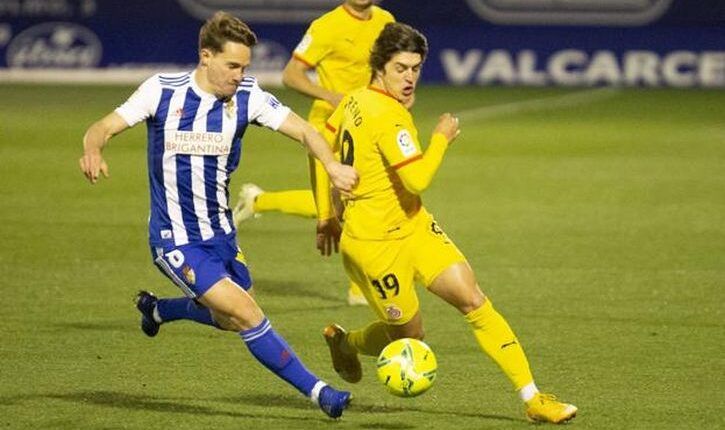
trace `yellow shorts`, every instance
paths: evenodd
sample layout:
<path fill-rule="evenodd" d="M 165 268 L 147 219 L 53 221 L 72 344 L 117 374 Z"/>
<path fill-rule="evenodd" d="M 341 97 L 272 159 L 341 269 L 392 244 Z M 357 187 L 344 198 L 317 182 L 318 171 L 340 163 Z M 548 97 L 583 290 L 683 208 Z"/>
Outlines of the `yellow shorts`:
<path fill-rule="evenodd" d="M 416 215 L 417 224 L 413 233 L 405 238 L 396 240 L 361 240 L 353 238 L 343 233 L 341 240 L 341 250 L 343 263 L 348 276 L 360 287 L 368 302 L 381 320 L 389 324 L 398 325 L 407 323 L 419 310 L 419 301 L 414 287 L 416 282 L 426 287 L 430 286 L 437 276 L 454 264 L 465 261 L 465 257 L 425 209 L 421 209 L 420 213 Z"/>

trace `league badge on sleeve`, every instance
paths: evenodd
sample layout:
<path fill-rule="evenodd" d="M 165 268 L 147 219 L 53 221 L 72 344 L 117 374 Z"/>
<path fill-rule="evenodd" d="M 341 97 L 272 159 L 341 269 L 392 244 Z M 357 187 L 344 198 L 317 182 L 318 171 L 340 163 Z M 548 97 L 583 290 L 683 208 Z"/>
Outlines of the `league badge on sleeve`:
<path fill-rule="evenodd" d="M 312 36 L 308 33 L 306 33 L 301 40 L 294 50 L 294 52 L 301 54 L 305 52 L 309 47 L 312 42 Z"/>
<path fill-rule="evenodd" d="M 417 149 L 414 143 L 411 135 L 409 131 L 405 129 L 403 129 L 398 132 L 396 140 L 399 148 L 401 152 L 404 157 L 408 157 L 416 153 Z"/>

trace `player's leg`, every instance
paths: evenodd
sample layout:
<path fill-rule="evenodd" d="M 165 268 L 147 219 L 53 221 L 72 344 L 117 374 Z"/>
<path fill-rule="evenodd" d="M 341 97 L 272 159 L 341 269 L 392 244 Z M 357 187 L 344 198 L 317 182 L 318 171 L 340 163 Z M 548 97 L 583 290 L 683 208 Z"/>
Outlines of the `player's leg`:
<path fill-rule="evenodd" d="M 365 326 L 348 332 L 335 323 L 325 328 L 324 335 L 332 356 L 333 366 L 340 376 L 349 382 L 356 382 L 361 379 L 362 373 L 358 355 L 377 356 L 390 341 L 402 335 L 404 329 L 412 329 L 408 332 L 412 337 L 422 336 L 422 327 L 418 310 L 418 302 L 413 283 L 413 272 L 407 258 L 400 253 L 404 241 L 359 241 L 343 235 L 341 246 L 343 264 L 350 279 L 360 287 L 369 305 L 378 318 Z"/>
<path fill-rule="evenodd" d="M 539 393 L 530 370 L 527 358 L 519 341 L 503 316 L 496 311 L 490 300 L 484 296 L 477 284 L 470 266 L 465 262 L 460 262 L 453 265 L 437 276 L 430 286 L 429 290 L 457 308 L 465 317 L 472 329 L 479 345 L 499 366 L 512 383 L 527 407 L 527 416 L 533 421 L 541 421 L 557 423 L 567 421 L 575 416 L 577 408 L 573 405 L 556 401 L 554 396 Z"/>
<path fill-rule="evenodd" d="M 251 296 L 227 277 L 220 280 L 200 297 L 199 301 L 212 311 L 214 318 L 224 330 L 237 331 L 253 356 L 267 368 L 316 403 L 331 417 L 339 417 L 349 402 L 351 394 L 334 390 L 309 371 L 282 337 L 276 332 L 267 318 Z"/>
<path fill-rule="evenodd" d="M 430 228 L 416 232 L 414 241 L 417 247 L 426 251 L 415 253 L 415 267 L 420 277 L 431 292 L 437 295 L 460 311 L 468 322 L 481 349 L 494 360 L 513 384 L 522 400 L 527 403 L 527 415 L 534 420 L 554 422 L 561 422 L 572 418 L 576 412 L 575 406 L 555 401 L 551 397 L 539 393 L 530 370 L 528 361 L 520 342 L 503 316 L 496 311 L 491 302 L 483 293 L 477 283 L 472 269 L 458 249 L 431 217 Z"/>
<path fill-rule="evenodd" d="M 141 328 L 146 335 L 152 337 L 158 333 L 161 325 L 172 321 L 187 320 L 219 328 L 210 311 L 196 300 L 199 293 L 205 291 L 226 272 L 223 261 L 212 253 L 209 245 L 190 244 L 178 247 L 156 248 L 151 248 L 154 263 L 158 269 L 178 287 L 179 287 L 186 297 L 166 298 L 158 298 L 153 294 L 147 291 L 140 291 L 137 295 L 135 300 L 136 306 L 141 314 Z M 251 287 L 251 279 L 246 271 L 246 281 L 235 279 L 245 288 Z"/>
<path fill-rule="evenodd" d="M 273 192 L 263 190 L 255 184 L 247 183 L 242 185 L 237 203 L 233 209 L 233 217 L 235 226 L 239 226 L 241 222 L 260 215 L 262 213 L 275 211 L 298 216 L 310 218 L 316 217 L 316 209 L 313 194 L 311 190 L 289 190 Z"/>

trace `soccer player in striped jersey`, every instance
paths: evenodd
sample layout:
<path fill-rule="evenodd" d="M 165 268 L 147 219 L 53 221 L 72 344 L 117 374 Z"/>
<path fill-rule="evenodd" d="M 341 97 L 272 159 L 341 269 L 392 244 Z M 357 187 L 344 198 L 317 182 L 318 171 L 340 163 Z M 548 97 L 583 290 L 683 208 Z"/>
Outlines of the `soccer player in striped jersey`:
<path fill-rule="evenodd" d="M 369 84 L 371 72 L 368 64 L 369 54 L 375 40 L 385 24 L 395 21 L 392 14 L 374 4 L 373 0 L 345 0 L 341 5 L 313 21 L 296 48 L 283 73 L 283 81 L 286 86 L 314 99 L 308 118 L 309 122 L 320 132 L 324 129 L 325 123 L 345 93 L 355 89 Z M 234 214 L 236 224 L 263 212 L 276 211 L 307 217 L 315 217 L 317 213 L 312 190 L 265 191 L 253 184 L 243 184 Z M 365 305 L 366 301 L 359 288 L 351 282 L 347 298 L 349 305 Z M 319 80 L 319 84 L 311 80 L 306 73 L 311 70 L 315 70 Z"/>
<path fill-rule="evenodd" d="M 525 404 L 527 416 L 532 420 L 559 423 L 571 419 L 578 410 L 574 405 L 563 403 L 538 391 L 522 346 L 508 324 L 480 289 L 470 266 L 461 252 L 423 206 L 420 194 L 428 187 L 448 148 L 459 133 L 458 119 L 449 114 L 442 115 L 434 130 L 427 149 L 422 151 L 413 119 L 406 106 L 410 105 L 427 51 L 426 38 L 416 30 L 404 24 L 394 23 L 386 26 L 376 41 L 370 57 L 373 78 L 370 86 L 348 93 L 328 120 L 328 136 L 340 152 L 341 161 L 356 168 L 360 176 L 359 185 L 344 198 L 344 225 L 340 242 L 343 264 L 349 276 L 360 286 L 377 318 L 367 326 L 348 332 L 335 323 L 325 328 L 324 335 L 331 353 L 334 368 L 347 382 L 357 382 L 363 377 L 358 354 L 377 356 L 391 340 L 406 337 L 422 339 L 424 333 L 415 286 L 417 281 L 462 313 L 470 326 L 481 349 L 495 361 L 510 380 Z M 319 217 L 328 220 L 319 226 L 329 240 L 337 240 L 340 227 L 330 228 L 338 221 L 333 211 Z"/>
<path fill-rule="evenodd" d="M 266 367 L 315 402 L 328 416 L 338 418 L 350 401 L 350 393 L 335 390 L 309 371 L 285 341 L 274 329 L 251 295 L 252 281 L 242 253 L 237 244 L 228 195 L 229 176 L 239 164 L 244 133 L 248 125 L 262 125 L 299 141 L 324 164 L 336 187 L 348 192 L 356 185 L 357 175 L 353 168 L 337 162 L 325 141 L 313 128 L 270 94 L 260 89 L 254 78 L 243 76 L 257 37 L 242 21 L 224 12 L 218 12 L 201 27 L 199 38 L 199 65 L 189 73 L 158 74 L 145 81 L 122 106 L 90 126 L 84 137 L 80 168 L 91 183 L 95 184 L 101 174 L 108 177 L 108 168 L 101 153 L 111 137 L 145 120 L 148 131 L 148 168 L 151 197 L 151 213 L 149 223 L 149 240 L 154 261 L 158 268 L 182 290 L 186 297 L 160 300 L 144 290 L 137 295 L 137 307 L 142 315 L 142 329 L 147 336 L 156 336 L 162 323 L 184 319 L 239 333 L 252 355 Z"/>

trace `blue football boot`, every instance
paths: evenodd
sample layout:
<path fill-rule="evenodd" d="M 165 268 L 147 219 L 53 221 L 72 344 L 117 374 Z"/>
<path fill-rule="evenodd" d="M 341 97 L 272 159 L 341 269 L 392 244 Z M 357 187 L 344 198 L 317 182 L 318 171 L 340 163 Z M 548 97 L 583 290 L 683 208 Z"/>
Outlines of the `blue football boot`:
<path fill-rule="evenodd" d="M 320 408 L 331 418 L 340 418 L 342 415 L 344 410 L 349 406 L 352 396 L 350 392 L 336 390 L 328 385 L 326 385 L 321 389 L 318 400 Z"/>
<path fill-rule="evenodd" d="M 135 299 L 136 308 L 138 309 L 141 314 L 141 329 L 147 336 L 152 337 L 156 336 L 159 331 L 161 324 L 155 321 L 153 315 L 158 299 L 155 295 L 147 291 L 140 290 Z"/>

